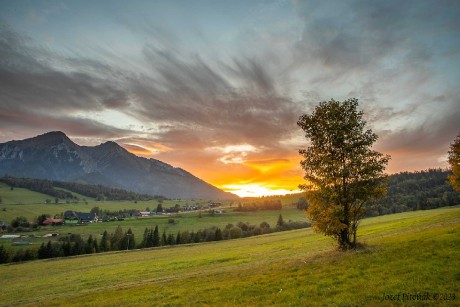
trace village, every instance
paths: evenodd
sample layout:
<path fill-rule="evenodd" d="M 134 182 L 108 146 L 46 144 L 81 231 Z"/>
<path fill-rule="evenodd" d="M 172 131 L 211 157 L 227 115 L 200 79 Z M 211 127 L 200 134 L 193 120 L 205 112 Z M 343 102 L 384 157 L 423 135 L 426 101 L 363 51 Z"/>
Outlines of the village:
<path fill-rule="evenodd" d="M 33 228 L 39 226 L 51 226 L 74 225 L 83 225 L 92 223 L 96 223 L 118 221 L 122 221 L 126 218 L 141 218 L 157 216 L 200 211 L 210 214 L 221 214 L 226 211 L 220 207 L 224 206 L 222 203 L 209 201 L 207 205 L 203 206 L 186 204 L 182 206 L 178 204 L 172 207 L 163 209 L 161 205 L 158 206 L 156 210 L 152 210 L 136 211 L 130 210 L 126 212 L 98 212 L 94 212 L 94 208 L 89 212 L 80 212 L 72 210 L 65 211 L 61 217 L 48 217 L 36 223 L 31 222 L 27 222 L 28 227 L 22 227 L 22 231 L 27 231 L 28 228 Z M 11 232 L 18 229 L 14 225 L 10 225 L 4 221 L 0 221 L 0 232 Z M 18 238 L 22 236 L 15 234 L 13 235 L 4 235 L 0 236 L 0 239 L 13 238 Z"/>
<path fill-rule="evenodd" d="M 205 212 L 211 215 L 218 214 L 222 214 L 226 211 L 220 207 L 224 206 L 222 203 L 209 201 L 206 205 L 192 205 L 186 204 L 182 206 L 178 204 L 172 207 L 163 209 L 161 205 L 155 210 L 143 211 L 137 211 L 131 210 L 131 213 L 127 213 L 107 214 L 107 212 L 100 212 L 99 214 L 92 209 L 91 212 L 80 212 L 72 210 L 65 211 L 61 217 L 47 217 L 41 221 L 33 223 L 27 222 L 28 227 L 24 224 L 14 227 L 19 225 L 10 225 L 3 221 L 0 221 L 0 232 L 6 233 L 0 236 L 0 239 L 10 239 L 12 246 L 24 246 L 33 244 L 30 240 L 42 238 L 50 238 L 57 237 L 61 235 L 60 231 L 55 227 L 64 226 L 84 226 L 95 223 L 112 222 L 116 221 L 120 222 L 128 219 L 151 218 L 155 216 L 170 216 L 174 214 L 197 212 L 195 211 Z M 40 229 L 45 231 L 43 235 L 31 234 L 23 234 Z M 46 232 L 47 228 L 51 232 Z M 68 235 L 72 234 L 69 231 Z"/>

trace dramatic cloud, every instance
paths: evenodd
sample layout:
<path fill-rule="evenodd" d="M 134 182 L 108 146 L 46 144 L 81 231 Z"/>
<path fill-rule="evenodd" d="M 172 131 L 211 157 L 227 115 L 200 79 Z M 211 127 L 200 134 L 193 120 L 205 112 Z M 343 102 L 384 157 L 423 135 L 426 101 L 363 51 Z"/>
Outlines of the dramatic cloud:
<path fill-rule="evenodd" d="M 352 97 L 359 99 L 369 125 L 381 136 L 375 148 L 393 155 L 389 172 L 446 166 L 445 157 L 449 144 L 459 132 L 460 104 L 460 4 L 456 1 L 347 1 L 309 2 L 280 0 L 260 3 L 235 2 L 231 6 L 224 3 L 200 4 L 140 1 L 133 6 L 115 1 L 109 10 L 101 4 L 85 5 L 74 3 L 59 5 L 33 3 L 26 9 L 13 3 L 5 5 L 0 17 L 0 61 L 0 142 L 30 136 L 50 130 L 62 130 L 82 143 L 93 144 L 109 139 L 116 141 L 133 153 L 156 158 L 188 170 L 211 183 L 230 189 L 251 185 L 251 189 L 294 190 L 301 181 L 298 148 L 308 145 L 296 123 L 302 113 L 311 111 L 318 102 L 330 99 L 342 100 Z"/>
<path fill-rule="evenodd" d="M 458 73 L 460 44 L 459 26 L 460 6 L 454 1 L 447 1 L 437 6 L 431 1 L 377 1 L 325 2 L 314 4 L 298 1 L 298 13 L 304 22 L 301 38 L 295 49 L 292 66 L 309 81 L 309 90 L 314 93 L 314 97 L 336 98 L 359 97 L 369 123 L 381 137 L 376 147 L 393 154 L 390 172 L 444 166 L 442 158 L 446 154 L 449 142 L 460 130 L 460 101 L 458 89 L 460 78 Z M 309 71 L 305 73 L 303 69 L 308 67 Z"/>

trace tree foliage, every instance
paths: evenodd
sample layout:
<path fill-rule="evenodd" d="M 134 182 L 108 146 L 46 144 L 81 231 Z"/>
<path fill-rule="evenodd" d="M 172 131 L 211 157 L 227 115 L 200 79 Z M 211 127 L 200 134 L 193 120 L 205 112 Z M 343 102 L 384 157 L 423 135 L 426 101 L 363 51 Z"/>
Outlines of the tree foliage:
<path fill-rule="evenodd" d="M 262 200 L 258 200 L 260 201 L 255 200 L 245 203 L 242 204 L 240 203 L 237 208 L 234 209 L 234 211 L 239 212 L 248 212 L 262 210 L 280 210 L 282 209 L 282 205 L 281 200 L 277 199 L 266 199 Z"/>
<path fill-rule="evenodd" d="M 451 167 L 452 174 L 449 177 L 449 181 L 452 186 L 456 191 L 460 191 L 460 134 L 459 134 L 454 142 L 451 144 L 450 149 L 448 153 L 448 160 Z"/>
<path fill-rule="evenodd" d="M 447 206 L 452 206 L 460 204 L 460 192 L 456 192 L 448 182 L 448 178 L 450 171 L 439 169 L 429 169 L 415 172 L 403 172 L 396 174 L 390 175 L 388 179 L 388 192 L 385 197 L 373 200 L 366 206 L 366 216 L 375 216 L 417 210 L 424 210 L 437 208 Z"/>
<path fill-rule="evenodd" d="M 284 220 L 281 214 L 280 214 L 277 221 L 277 226 L 282 227 L 284 226 Z"/>
<path fill-rule="evenodd" d="M 308 182 L 300 187 L 307 192 L 308 207 L 307 213 L 312 221 L 314 230 L 335 238 L 342 249 L 354 248 L 356 244 L 356 235 L 359 222 L 365 213 L 364 206 L 367 201 L 385 195 L 386 189 L 384 170 L 390 158 L 376 151 L 371 148 L 378 136 L 369 129 L 365 130 L 366 123 L 363 119 L 363 112 L 358 110 L 358 99 L 350 99 L 343 102 L 332 100 L 320 103 L 314 110 L 312 114 L 303 114 L 297 124 L 304 130 L 306 138 L 310 140 L 310 146 L 299 151 L 303 158 L 301 165 L 305 173 L 304 179 Z"/>

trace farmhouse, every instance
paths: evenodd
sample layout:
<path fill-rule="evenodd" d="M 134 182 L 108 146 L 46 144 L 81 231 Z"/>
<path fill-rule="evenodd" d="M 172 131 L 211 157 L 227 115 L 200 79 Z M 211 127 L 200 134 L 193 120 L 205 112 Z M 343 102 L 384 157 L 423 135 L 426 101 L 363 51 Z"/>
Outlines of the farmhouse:
<path fill-rule="evenodd" d="M 62 225 L 64 223 L 64 219 L 57 219 L 51 218 L 47 218 L 41 223 L 44 225 Z"/>
<path fill-rule="evenodd" d="M 217 202 L 209 202 L 208 205 L 209 208 L 212 208 L 221 206 L 224 204 Z"/>
<path fill-rule="evenodd" d="M 146 217 L 144 216 L 151 216 L 152 214 L 152 212 L 146 211 L 140 211 L 142 212 L 138 212 L 137 211 L 136 216 Z"/>
<path fill-rule="evenodd" d="M 89 213 L 77 212 L 69 210 L 65 212 L 64 213 L 64 219 L 66 224 L 73 224 L 90 223 L 97 222 L 98 219 L 96 213 Z"/>
<path fill-rule="evenodd" d="M 59 236 L 59 233 L 50 233 L 43 235 L 43 237 L 55 237 Z"/>
<path fill-rule="evenodd" d="M 187 205 L 185 205 L 182 210 L 183 211 L 194 211 L 199 209 L 195 206 Z"/>

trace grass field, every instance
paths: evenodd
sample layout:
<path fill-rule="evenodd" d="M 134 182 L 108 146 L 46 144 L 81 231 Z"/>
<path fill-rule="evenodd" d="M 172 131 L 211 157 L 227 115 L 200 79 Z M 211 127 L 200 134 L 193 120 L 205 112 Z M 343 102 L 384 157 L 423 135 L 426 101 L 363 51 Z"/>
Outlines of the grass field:
<path fill-rule="evenodd" d="M 131 227 L 136 243 L 141 243 L 145 228 L 150 228 L 159 227 L 160 235 L 164 231 L 175 234 L 179 231 L 197 231 L 201 229 L 210 228 L 214 226 L 223 228 L 230 223 L 235 225 L 239 222 L 246 222 L 252 225 L 260 225 L 261 221 L 269 223 L 271 227 L 275 227 L 279 214 L 282 214 L 284 221 L 306 221 L 307 219 L 303 212 L 294 208 L 284 208 L 280 210 L 251 212 L 235 212 L 229 211 L 222 214 L 216 214 L 212 216 L 207 213 L 202 213 L 201 219 L 198 212 L 173 214 L 169 216 L 164 215 L 160 216 L 136 218 L 129 218 L 122 221 L 109 222 L 88 224 L 83 226 L 66 225 L 60 226 L 42 226 L 38 229 L 30 232 L 22 232 L 21 234 L 32 236 L 26 239 L 21 239 L 21 241 L 26 240 L 33 244 L 29 247 L 34 247 L 38 248 L 42 242 L 48 242 L 49 238 L 39 238 L 48 233 L 59 233 L 60 235 L 75 234 L 80 234 L 85 241 L 91 235 L 95 238 L 100 239 L 105 230 L 109 233 L 114 233 L 116 228 L 120 225 L 125 232 Z M 0 243 L 7 247 L 22 248 L 12 246 L 14 239 L 0 239 Z M 174 224 L 169 223 L 169 219 L 174 219 Z M 54 238 L 56 241 L 59 237 Z"/>
<path fill-rule="evenodd" d="M 160 233 L 166 232 L 175 234 L 179 231 L 196 231 L 214 226 L 223 228 L 230 223 L 246 222 L 252 225 L 258 225 L 262 222 L 268 222 L 273 228 L 276 224 L 279 214 L 282 214 L 285 221 L 306 221 L 305 214 L 292 206 L 298 199 L 299 195 L 291 195 L 278 198 L 283 202 L 283 210 L 248 212 L 234 212 L 233 209 L 237 207 L 237 202 L 254 202 L 263 201 L 263 198 L 253 199 L 245 199 L 234 201 L 221 201 L 226 208 L 224 213 L 212 215 L 203 210 L 200 217 L 198 211 L 141 218 L 128 218 L 123 221 L 89 224 L 85 226 L 76 226 L 72 225 L 40 227 L 30 232 L 22 232 L 21 234 L 32 236 L 26 240 L 32 243 L 31 247 L 38 248 L 42 242 L 46 242 L 50 239 L 38 237 L 51 232 L 66 235 L 72 233 L 80 234 L 85 241 L 91 235 L 95 238 L 100 238 L 105 230 L 112 234 L 119 225 L 126 231 L 131 227 L 137 243 L 141 242 L 145 228 L 153 228 L 158 225 Z M 0 220 L 9 223 L 18 216 L 24 216 L 30 221 L 35 221 L 40 214 L 48 214 L 52 216 L 70 210 L 88 212 L 96 206 L 104 210 L 117 211 L 125 209 L 135 209 L 143 212 L 148 206 L 152 211 L 157 207 L 158 201 L 97 201 L 86 197 L 87 203 L 68 203 L 61 199 L 56 205 L 53 197 L 25 189 L 17 188 L 12 189 L 8 186 L 0 182 L 0 196 L 2 196 L 2 204 L 0 204 Z M 181 206 L 188 204 L 207 206 L 209 200 L 165 200 L 163 206 L 165 208 L 174 207 L 177 203 Z M 22 247 L 12 246 L 13 240 L 2 239 L 0 244 L 17 249 Z M 49 204 L 44 203 L 46 199 L 51 199 L 53 203 Z M 174 219 L 174 223 L 169 223 L 169 219 Z M 80 199 L 84 198 L 79 194 Z M 233 203 L 232 207 L 228 206 Z"/>
<path fill-rule="evenodd" d="M 206 305 L 215 306 L 309 306 L 313 305 L 344 306 L 413 306 L 454 306 L 460 304 L 460 207 L 452 207 L 426 211 L 418 211 L 379 217 L 363 220 L 359 233 L 359 241 L 365 243 L 365 247 L 357 251 L 338 253 L 332 240 L 306 229 L 235 240 L 172 247 L 109 253 L 61 259 L 32 261 L 27 263 L 0 265 L 0 304 L 6 306 L 14 305 L 29 306 L 45 305 L 106 306 Z"/>
<path fill-rule="evenodd" d="M 158 202 L 153 200 L 151 201 L 97 201 L 89 197 L 87 197 L 71 192 L 81 200 L 77 203 L 67 203 L 61 198 L 56 205 L 54 197 L 40 193 L 21 188 L 14 188 L 12 191 L 9 186 L 0 182 L 0 194 L 2 201 L 0 204 L 0 219 L 9 222 L 17 216 L 23 216 L 31 221 L 41 214 L 49 214 L 53 216 L 61 213 L 67 210 L 71 210 L 85 212 L 89 212 L 92 208 L 97 206 L 103 210 L 117 211 L 127 209 L 135 209 L 143 212 L 148 207 L 152 210 L 156 209 Z M 203 205 L 208 203 L 208 201 L 202 200 L 193 201 L 189 200 L 166 200 L 163 205 L 164 208 L 168 208 L 178 204 L 182 206 L 186 204 L 193 204 L 198 203 Z M 46 199 L 51 200 L 51 204 L 46 204 Z M 65 189 L 55 188 L 61 190 Z M 85 199 L 86 203 L 82 200 Z"/>
<path fill-rule="evenodd" d="M 148 201 L 100 201 L 71 192 L 80 199 L 79 203 L 68 203 L 64 200 L 60 198 L 59 203 L 55 204 L 55 197 L 21 188 L 14 188 L 12 191 L 9 186 L 0 182 L 0 196 L 3 200 L 0 204 L 0 220 L 9 222 L 13 219 L 19 216 L 23 216 L 32 221 L 42 214 L 48 214 L 53 216 L 69 210 L 84 212 L 88 212 L 94 207 L 98 207 L 103 210 L 117 211 L 127 209 L 133 209 L 143 211 L 148 207 L 152 210 L 156 209 L 158 202 L 154 200 Z M 187 205 L 197 205 L 206 206 L 210 200 L 165 200 L 163 204 L 163 208 L 168 208 L 173 207 L 177 204 L 181 206 Z M 264 198 L 247 198 L 249 199 L 231 200 L 223 200 L 219 201 L 225 206 L 229 206 L 232 204 L 235 209 L 239 203 L 264 201 Z M 281 200 L 284 206 L 289 206 L 296 203 L 301 195 L 298 194 L 275 197 Z M 51 204 L 46 204 L 46 199 L 51 200 Z M 55 189 L 65 190 L 60 188 Z M 82 200 L 85 199 L 86 203 Z"/>

